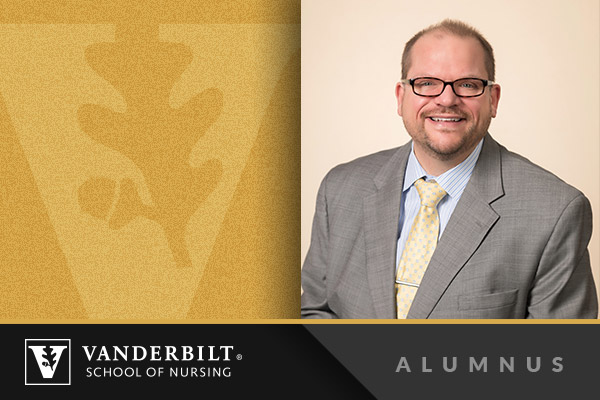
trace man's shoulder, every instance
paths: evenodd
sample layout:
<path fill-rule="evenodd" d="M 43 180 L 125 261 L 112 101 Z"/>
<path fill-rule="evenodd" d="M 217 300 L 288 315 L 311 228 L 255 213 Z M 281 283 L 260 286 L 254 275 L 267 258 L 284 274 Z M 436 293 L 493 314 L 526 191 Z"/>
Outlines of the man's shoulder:
<path fill-rule="evenodd" d="M 328 172 L 327 177 L 327 181 L 344 181 L 348 179 L 371 180 L 377 175 L 404 146 L 394 148 L 380 151 L 375 153 L 360 157 L 351 161 L 337 165 Z"/>
<path fill-rule="evenodd" d="M 388 169 L 397 171 L 399 165 L 398 160 L 402 158 L 400 153 L 405 146 L 384 150 L 358 158 L 353 160 L 336 166 L 329 171 L 325 177 L 322 184 L 324 189 L 333 196 L 340 196 L 345 197 L 350 195 L 354 197 L 359 197 L 373 192 L 376 188 L 376 180 L 378 175 L 383 172 L 385 174 Z"/>
<path fill-rule="evenodd" d="M 503 185 L 506 190 L 517 189 L 535 195 L 553 196 L 560 200 L 568 202 L 579 196 L 583 196 L 582 192 L 573 186 L 564 181 L 555 174 L 536 164 L 527 158 L 521 155 L 511 151 L 500 145 L 502 160 L 502 171 Z"/>

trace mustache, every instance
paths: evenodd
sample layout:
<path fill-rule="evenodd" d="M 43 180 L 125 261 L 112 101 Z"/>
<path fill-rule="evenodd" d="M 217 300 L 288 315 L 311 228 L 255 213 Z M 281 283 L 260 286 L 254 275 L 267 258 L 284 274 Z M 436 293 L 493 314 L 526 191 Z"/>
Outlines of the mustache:
<path fill-rule="evenodd" d="M 456 108 L 436 108 L 435 110 L 431 110 L 424 113 L 424 118 L 428 118 L 432 116 L 445 115 L 450 115 L 465 119 L 467 119 L 468 115 L 460 110 Z"/>

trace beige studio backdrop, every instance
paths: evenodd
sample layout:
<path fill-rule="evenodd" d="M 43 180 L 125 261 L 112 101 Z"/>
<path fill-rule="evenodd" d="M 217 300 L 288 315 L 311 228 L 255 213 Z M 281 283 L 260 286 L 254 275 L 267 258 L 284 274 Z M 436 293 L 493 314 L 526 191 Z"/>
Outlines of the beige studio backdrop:
<path fill-rule="evenodd" d="M 494 138 L 509 149 L 526 157 L 582 191 L 592 203 L 594 231 L 589 248 L 596 285 L 600 290 L 600 125 L 599 0 L 558 0 L 452 1 L 436 0 L 425 2 L 389 0 L 370 1 L 358 0 L 302 0 L 302 90 L 301 94 L 302 120 L 301 195 L 302 263 L 308 249 L 317 190 L 321 180 L 331 167 L 364 155 L 406 143 L 410 139 L 396 111 L 395 84 L 400 78 L 401 55 L 405 42 L 418 31 L 445 18 L 459 19 L 478 28 L 494 47 L 496 62 L 496 80 L 502 89 L 497 117 L 492 122 L 489 130 Z"/>

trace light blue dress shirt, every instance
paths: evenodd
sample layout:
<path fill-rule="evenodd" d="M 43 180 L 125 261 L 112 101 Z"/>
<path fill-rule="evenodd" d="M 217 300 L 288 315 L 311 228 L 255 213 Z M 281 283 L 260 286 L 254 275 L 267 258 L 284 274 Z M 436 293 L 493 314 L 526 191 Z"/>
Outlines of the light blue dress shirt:
<path fill-rule="evenodd" d="M 399 225 L 400 235 L 397 243 L 396 268 L 397 268 L 411 228 L 415 218 L 420 208 L 420 198 L 414 183 L 418 179 L 425 177 L 426 181 L 434 180 L 446 191 L 447 195 L 439 202 L 437 207 L 440 220 L 440 225 L 439 236 L 440 238 L 472 174 L 472 172 L 480 154 L 483 143 L 483 138 L 470 155 L 461 163 L 437 177 L 427 174 L 416 158 L 413 147 L 409 156 L 405 173 L 400 213 Z"/>

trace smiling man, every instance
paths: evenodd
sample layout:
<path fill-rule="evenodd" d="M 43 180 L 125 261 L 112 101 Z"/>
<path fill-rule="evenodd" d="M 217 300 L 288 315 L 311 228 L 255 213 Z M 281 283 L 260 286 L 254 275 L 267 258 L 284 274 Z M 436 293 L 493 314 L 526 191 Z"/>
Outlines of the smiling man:
<path fill-rule="evenodd" d="M 584 195 L 555 176 L 498 144 L 488 133 L 490 122 L 496 116 L 501 89 L 495 82 L 495 65 L 492 47 L 478 31 L 460 21 L 446 20 L 418 33 L 406 43 L 402 59 L 402 79 L 396 86 L 398 111 L 412 140 L 404 146 L 367 156 L 335 168 L 324 178 L 319 191 L 310 248 L 302 270 L 302 318 L 597 318 L 597 302 L 587 247 L 592 231 L 591 207 Z"/>

